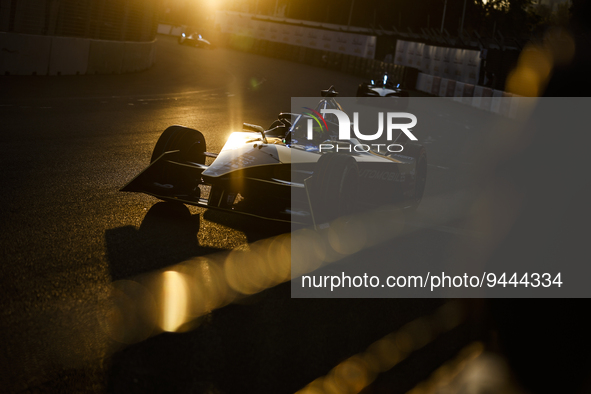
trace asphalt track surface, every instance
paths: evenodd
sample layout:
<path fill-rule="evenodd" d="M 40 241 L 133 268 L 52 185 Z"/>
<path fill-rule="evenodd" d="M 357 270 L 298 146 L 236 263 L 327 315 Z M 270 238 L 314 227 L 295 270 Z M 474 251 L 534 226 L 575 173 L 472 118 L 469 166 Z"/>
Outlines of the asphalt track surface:
<path fill-rule="evenodd" d="M 135 392 L 286 393 L 298 390 L 349 356 L 364 349 L 375 340 L 441 305 L 443 300 L 421 299 L 372 299 L 322 300 L 291 299 L 287 283 L 209 314 L 195 330 L 181 334 L 162 334 L 127 347 L 112 342 L 97 323 L 109 296 L 111 282 L 157 270 L 193 257 L 231 249 L 286 231 L 280 225 L 193 208 L 179 208 L 144 195 L 117 191 L 148 164 L 154 145 L 164 128 L 177 123 L 203 131 L 210 151 L 219 151 L 232 129 L 240 129 L 242 122 L 269 125 L 280 111 L 289 111 L 291 97 L 316 96 L 319 90 L 334 84 L 343 96 L 353 96 L 360 78 L 343 73 L 227 49 L 205 50 L 178 45 L 172 37 L 158 37 L 155 65 L 149 71 L 125 75 L 38 77 L 1 77 L 1 180 L 0 207 L 1 222 L 0 335 L 1 392 Z M 436 130 L 418 137 L 427 144 L 430 164 L 426 198 L 412 226 L 420 230 L 400 252 L 402 256 L 422 251 L 418 258 L 436 259 L 445 254 L 456 241 L 471 242 L 473 235 L 451 216 L 437 222 L 428 212 L 452 211 L 469 203 L 469 193 L 464 192 L 475 170 L 469 159 L 477 137 L 470 133 L 470 124 L 463 124 L 456 135 L 439 135 Z M 457 335 L 425 351 L 423 358 L 413 359 L 395 369 L 384 392 L 406 392 L 466 342 Z"/>

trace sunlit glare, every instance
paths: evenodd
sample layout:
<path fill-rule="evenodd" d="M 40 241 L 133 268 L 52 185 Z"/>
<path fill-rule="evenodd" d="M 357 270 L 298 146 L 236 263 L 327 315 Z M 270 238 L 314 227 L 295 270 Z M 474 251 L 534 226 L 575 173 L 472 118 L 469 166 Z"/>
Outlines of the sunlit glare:
<path fill-rule="evenodd" d="M 183 324 L 187 321 L 187 309 L 189 294 L 185 276 L 176 271 L 167 271 L 162 274 L 162 285 L 161 316 L 160 326 L 163 331 L 174 332 Z"/>

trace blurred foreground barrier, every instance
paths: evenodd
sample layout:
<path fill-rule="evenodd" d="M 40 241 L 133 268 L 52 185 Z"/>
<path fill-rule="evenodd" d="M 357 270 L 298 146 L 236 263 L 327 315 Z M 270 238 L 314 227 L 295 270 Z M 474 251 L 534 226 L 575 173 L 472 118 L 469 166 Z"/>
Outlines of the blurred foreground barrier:
<path fill-rule="evenodd" d="M 406 393 L 411 394 L 444 393 L 456 392 L 465 389 L 461 386 L 457 386 L 458 375 L 468 369 L 470 377 L 464 376 L 465 380 L 470 382 L 469 387 L 477 387 L 474 392 L 497 392 L 491 388 L 484 388 L 478 387 L 485 381 L 494 377 L 503 379 L 503 369 L 499 370 L 499 366 L 491 365 L 486 362 L 487 372 L 482 370 L 483 365 L 476 366 L 471 364 L 485 352 L 485 345 L 479 341 L 475 341 L 464 347 L 453 359 L 447 361 L 431 374 L 428 379 L 420 383 L 414 388 Z M 499 383 L 494 389 L 504 388 L 508 387 L 503 387 L 503 383 Z M 487 370 L 492 368 L 492 372 Z M 475 368 L 480 369 L 476 372 Z M 474 377 L 478 374 L 478 378 Z M 468 385 L 468 383 L 463 384 Z"/>
<path fill-rule="evenodd" d="M 462 324 L 466 317 L 466 313 L 459 302 L 451 301 L 442 306 L 431 315 L 423 316 L 409 323 L 371 344 L 365 351 L 348 358 L 333 368 L 327 375 L 318 378 L 297 392 L 297 394 L 323 394 L 342 393 L 355 394 L 361 392 L 375 380 L 378 375 L 393 368 L 414 352 L 433 342 L 437 338 Z M 482 345 L 469 348 L 469 354 L 474 357 L 482 352 Z"/>

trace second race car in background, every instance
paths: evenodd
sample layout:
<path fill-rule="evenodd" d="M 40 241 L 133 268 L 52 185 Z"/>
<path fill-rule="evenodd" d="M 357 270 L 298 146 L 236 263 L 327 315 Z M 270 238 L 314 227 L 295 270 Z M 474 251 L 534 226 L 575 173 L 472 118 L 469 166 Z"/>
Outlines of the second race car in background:
<path fill-rule="evenodd" d="M 401 83 L 393 80 L 387 73 L 383 73 L 383 74 L 367 82 L 362 83 L 358 85 L 356 96 L 359 97 L 376 97 L 393 98 L 387 102 L 383 105 L 393 105 L 398 109 L 406 109 L 408 106 L 409 91 L 401 87 Z"/>
<path fill-rule="evenodd" d="M 192 46 L 200 48 L 206 48 L 211 49 L 213 48 L 211 42 L 203 38 L 201 34 L 195 33 L 190 34 L 182 33 L 179 39 L 179 44 Z"/>
<path fill-rule="evenodd" d="M 386 72 L 377 78 L 364 83 L 359 84 L 356 96 L 359 97 L 409 97 L 409 92 L 401 87 L 401 83 L 392 80 Z"/>

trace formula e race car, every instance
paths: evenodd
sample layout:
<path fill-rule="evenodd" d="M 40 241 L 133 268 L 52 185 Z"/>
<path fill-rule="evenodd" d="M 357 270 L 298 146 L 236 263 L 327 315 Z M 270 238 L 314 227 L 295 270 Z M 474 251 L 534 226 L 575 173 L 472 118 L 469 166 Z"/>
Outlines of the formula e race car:
<path fill-rule="evenodd" d="M 396 82 L 390 78 L 388 74 L 384 73 L 375 79 L 370 80 L 370 82 L 362 83 L 358 85 L 356 96 L 359 97 L 385 97 L 390 99 L 386 102 L 381 103 L 380 105 L 396 107 L 397 110 L 405 110 L 408 106 L 408 102 L 409 92 L 401 87 L 401 83 Z"/>
<path fill-rule="evenodd" d="M 121 191 L 142 192 L 164 200 L 255 216 L 280 221 L 311 225 L 327 223 L 339 216 L 387 205 L 391 209 L 413 210 L 419 205 L 425 188 L 427 169 L 427 159 L 424 147 L 401 132 L 394 142 L 403 149 L 397 153 L 378 152 L 354 138 L 345 141 L 330 133 L 339 127 L 326 115 L 326 128 L 309 140 L 311 114 L 281 113 L 267 129 L 257 125 L 243 124 L 243 130 L 232 133 L 219 154 L 207 152 L 205 139 L 202 133 L 194 129 L 180 126 L 171 126 L 164 131 L 155 145 L 150 165 L 121 189 Z M 332 88 L 324 90 L 316 111 L 342 108 L 335 98 L 338 93 Z"/>
<path fill-rule="evenodd" d="M 200 48 L 204 48 L 213 49 L 212 44 L 207 40 L 203 38 L 201 34 L 195 33 L 190 34 L 182 33 L 178 40 L 179 44 L 192 46 Z"/>
<path fill-rule="evenodd" d="M 368 83 L 362 83 L 358 85 L 356 97 L 409 97 L 409 92 L 401 88 L 401 84 L 392 80 L 387 73 L 383 73 L 379 78 L 373 79 Z"/>

